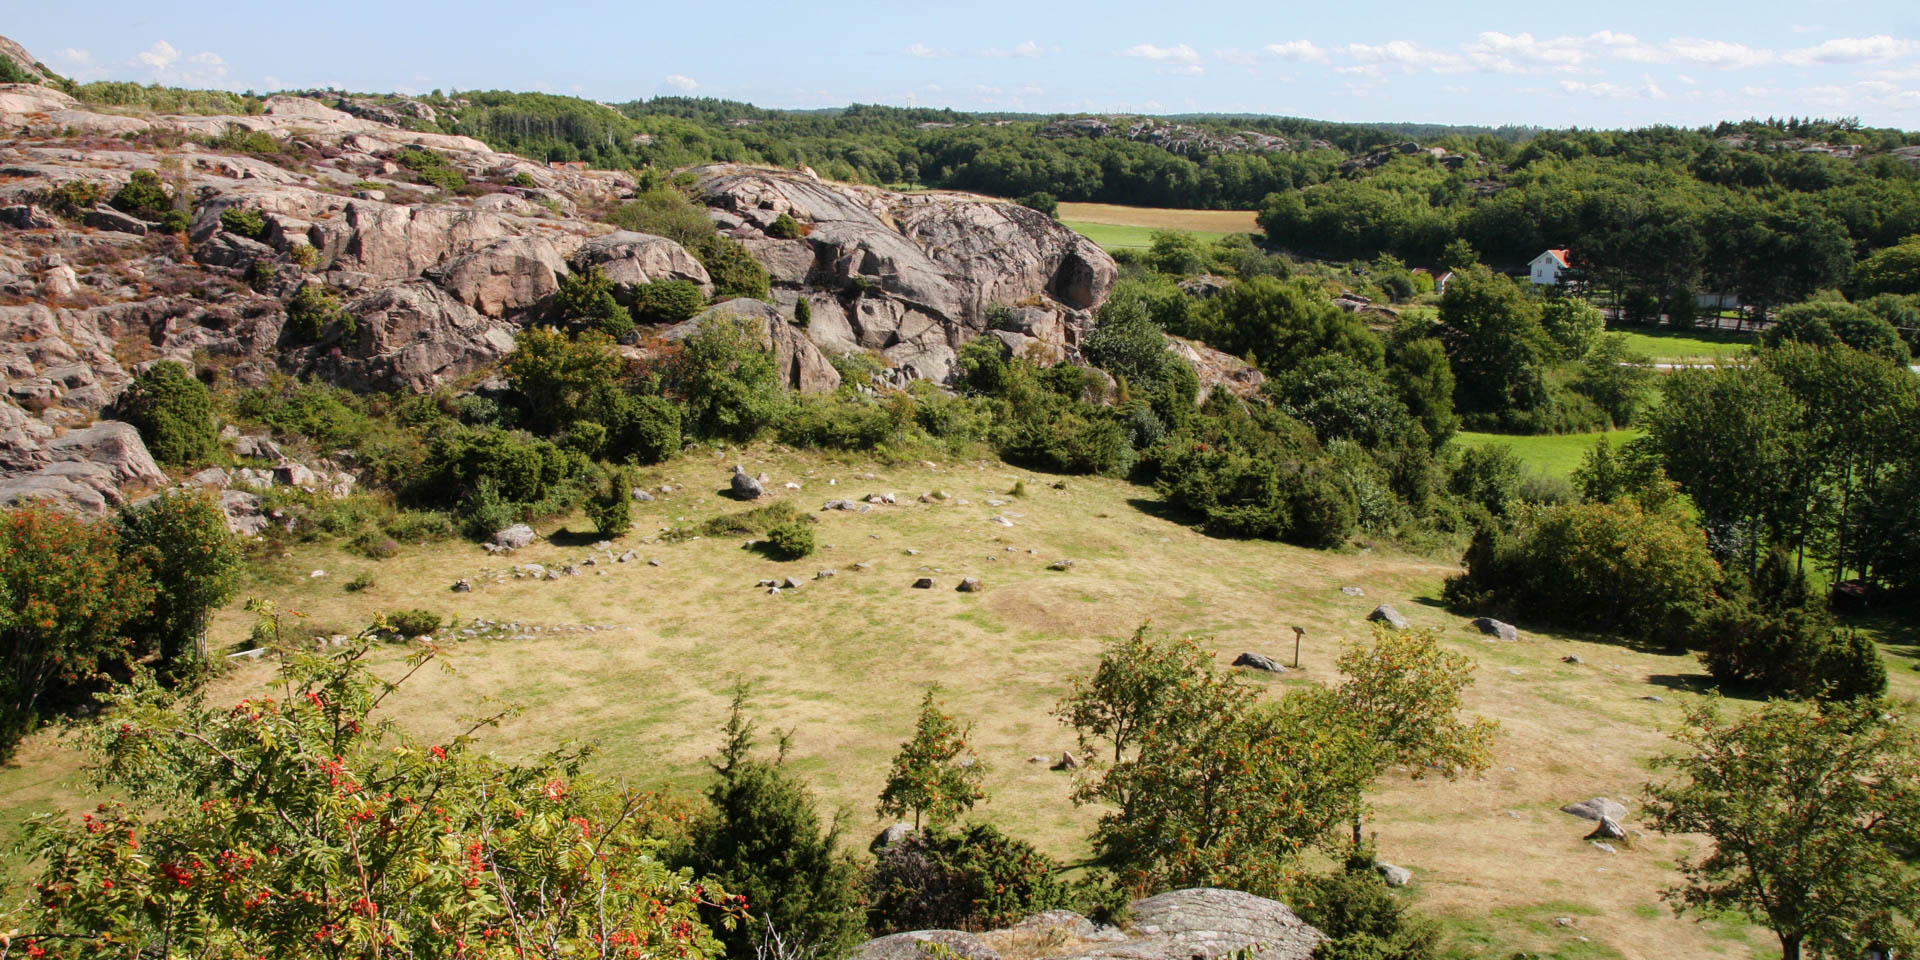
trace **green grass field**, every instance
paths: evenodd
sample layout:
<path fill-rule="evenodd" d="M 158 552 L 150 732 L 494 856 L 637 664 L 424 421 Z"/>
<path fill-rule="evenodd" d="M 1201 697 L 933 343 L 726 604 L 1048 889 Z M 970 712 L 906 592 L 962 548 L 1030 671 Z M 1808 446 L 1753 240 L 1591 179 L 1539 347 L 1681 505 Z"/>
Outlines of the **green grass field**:
<path fill-rule="evenodd" d="M 1630 328 L 1608 330 L 1625 336 L 1632 351 L 1646 355 L 1659 363 L 1715 362 L 1750 353 L 1753 334 L 1708 330 L 1674 331 L 1658 328 Z"/>
<path fill-rule="evenodd" d="M 1645 435 L 1643 430 L 1629 429 L 1601 433 L 1531 436 L 1468 432 L 1460 432 L 1455 435 L 1456 442 L 1467 447 L 1502 445 L 1511 448 L 1524 464 L 1549 476 L 1567 477 L 1577 467 L 1588 450 L 1604 435 L 1617 446 Z"/>
<path fill-rule="evenodd" d="M 1150 246 L 1152 233 L 1165 228 L 1142 226 L 1128 226 L 1082 221 L 1064 220 L 1063 224 L 1091 240 L 1104 249 L 1110 251 L 1121 249 L 1145 249 Z M 1210 242 L 1230 235 L 1223 231 L 1184 231 L 1201 240 Z"/>

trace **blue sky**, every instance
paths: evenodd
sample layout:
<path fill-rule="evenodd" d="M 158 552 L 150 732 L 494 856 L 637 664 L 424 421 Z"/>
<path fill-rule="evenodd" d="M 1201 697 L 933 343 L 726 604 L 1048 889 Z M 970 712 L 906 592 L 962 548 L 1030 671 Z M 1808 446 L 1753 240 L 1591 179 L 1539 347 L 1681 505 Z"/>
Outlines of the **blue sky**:
<path fill-rule="evenodd" d="M 507 3 L 479 0 L 453 5 L 348 0 L 270 5 L 88 0 L 81 18 L 66 4 L 19 5 L 0 29 L 70 77 L 260 90 L 328 86 L 357 90 L 538 89 L 614 101 L 685 92 L 781 107 L 818 107 L 860 102 L 1053 112 L 1260 112 L 1352 121 L 1621 126 L 1777 115 L 1857 116 L 1872 125 L 1920 128 L 1920 3 L 1879 0 L 1808 2 L 1425 3 L 1134 2 L 838 3 Z"/>

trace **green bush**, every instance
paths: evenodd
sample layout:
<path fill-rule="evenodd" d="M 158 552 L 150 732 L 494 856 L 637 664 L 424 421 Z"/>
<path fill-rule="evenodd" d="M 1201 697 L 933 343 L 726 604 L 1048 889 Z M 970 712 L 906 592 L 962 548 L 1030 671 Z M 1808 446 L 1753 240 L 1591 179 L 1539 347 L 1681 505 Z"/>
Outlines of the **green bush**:
<path fill-rule="evenodd" d="M 217 434 L 213 423 L 211 395 L 206 386 L 188 374 L 182 365 L 173 361 L 162 361 L 152 365 L 135 378 L 119 401 L 120 416 L 138 429 L 150 453 L 160 462 L 176 466 L 187 466 L 207 462 L 218 449 Z"/>
<path fill-rule="evenodd" d="M 803 296 L 796 301 L 793 313 L 793 323 L 803 329 L 810 327 L 811 319 L 811 312 L 810 300 Z"/>
<path fill-rule="evenodd" d="M 771 281 L 766 269 L 735 240 L 712 232 L 687 248 L 705 267 L 714 285 L 715 299 L 740 298 L 767 299 Z"/>
<path fill-rule="evenodd" d="M 228 232 L 250 239 L 259 240 L 264 236 L 267 230 L 267 222 L 260 211 L 235 207 L 229 207 L 221 212 L 220 221 L 222 228 Z"/>
<path fill-rule="evenodd" d="M 1829 614 L 1815 601 L 1804 574 L 1794 569 L 1793 559 L 1784 548 L 1775 547 L 1745 584 L 1738 583 L 1703 616 L 1700 631 L 1701 660 L 1715 680 L 1772 696 L 1848 699 L 1882 696 L 1886 687 L 1886 671 L 1873 641 L 1854 631 L 1837 631 Z"/>
<path fill-rule="evenodd" d="M 385 620 L 395 633 L 402 637 L 410 638 L 430 635 L 440 628 L 443 621 L 440 615 L 423 609 L 394 610 L 385 615 Z"/>
<path fill-rule="evenodd" d="M 343 307 L 335 296 L 322 282 L 307 282 L 300 286 L 287 303 L 287 328 L 298 342 L 318 343 L 326 337 L 329 326 L 335 327 L 342 336 L 350 337 L 357 333 L 357 322 L 352 314 Z"/>
<path fill-rule="evenodd" d="M 421 147 L 408 147 L 395 155 L 394 162 L 411 171 L 423 182 L 450 193 L 458 191 L 468 185 L 465 176 L 456 168 L 452 166 L 443 154 Z"/>
<path fill-rule="evenodd" d="M 370 559 L 381 560 L 390 559 L 399 553 L 399 544 L 380 531 L 363 530 L 349 544 L 349 549 L 353 552 Z"/>
<path fill-rule="evenodd" d="M 765 542 L 766 552 L 776 559 L 792 561 L 811 555 L 815 550 L 814 523 L 810 517 L 794 516 L 768 529 Z"/>
<path fill-rule="evenodd" d="M 132 215 L 147 220 L 164 222 L 167 215 L 174 212 L 174 199 L 167 191 L 159 175 L 152 170 L 138 170 L 132 174 L 127 184 L 114 194 L 109 202 L 114 207 Z"/>
<path fill-rule="evenodd" d="M 613 467 L 602 470 L 586 506 L 587 513 L 597 532 L 603 537 L 611 539 L 623 536 L 632 529 L 631 512 L 633 477 L 630 471 L 623 468 Z"/>
<path fill-rule="evenodd" d="M 992 929 L 1008 926 L 1038 912 L 1069 906 L 1069 889 L 1058 880 L 1060 865 L 1024 841 L 1004 835 L 991 825 L 976 825 L 952 832 L 935 829 L 913 834 L 879 851 L 868 884 L 868 927 L 876 935 L 923 929 Z"/>
<path fill-rule="evenodd" d="M 800 223 L 788 214 L 783 212 L 766 228 L 765 232 L 767 236 L 774 239 L 791 240 L 798 239 L 805 235 L 804 229 Z"/>
<path fill-rule="evenodd" d="M 262 291 L 278 277 L 278 266 L 270 260 L 262 259 L 256 259 L 249 263 L 243 275 L 244 281 L 252 288 L 257 291 Z"/>
<path fill-rule="evenodd" d="M 1287 900 L 1301 918 L 1327 935 L 1329 940 L 1314 949 L 1316 960 L 1428 960 L 1436 955 L 1440 940 L 1438 924 L 1411 913 L 1369 864 L 1356 864 L 1353 868 L 1305 876 L 1295 882 Z"/>
<path fill-rule="evenodd" d="M 746 441 L 775 422 L 786 407 L 786 398 L 779 381 L 772 354 L 756 321 L 724 314 L 702 324 L 700 329 L 682 342 L 682 349 L 660 371 L 666 392 L 685 403 L 687 428 L 696 437 Z"/>
<path fill-rule="evenodd" d="M 207 668 L 205 634 L 210 613 L 227 601 L 238 585 L 245 561 L 239 544 L 228 528 L 226 516 L 212 497 L 202 493 L 171 490 L 143 502 L 123 508 L 118 517 L 122 553 L 147 567 L 155 591 L 147 612 L 132 623 L 134 634 L 157 647 L 163 674 L 177 681 Z"/>
<path fill-rule="evenodd" d="M 514 174 L 514 176 L 508 181 L 511 186 L 526 189 L 536 188 L 538 185 L 536 180 L 528 173 L 523 170 Z"/>
<path fill-rule="evenodd" d="M 609 425 L 608 456 L 643 464 L 661 463 L 678 453 L 682 445 L 682 410 L 665 397 L 647 395 L 635 396 L 627 395 L 619 405 L 614 420 Z"/>
<path fill-rule="evenodd" d="M 827 395 L 801 395 L 794 397 L 788 412 L 775 423 L 775 434 L 783 444 L 804 448 L 847 450 L 871 450 L 895 438 L 902 427 L 893 408 L 863 397 L 838 393 Z"/>
<path fill-rule="evenodd" d="M 640 286 L 635 293 L 634 313 L 644 323 L 676 323 L 693 317 L 705 306 L 706 298 L 697 284 L 683 279 L 661 279 Z"/>
<path fill-rule="evenodd" d="M 564 275 L 559 280 L 559 288 L 555 298 L 555 309 L 563 320 L 579 324 L 617 338 L 633 327 L 633 316 L 615 297 L 613 283 L 596 264 L 580 272 Z"/>
<path fill-rule="evenodd" d="M 1467 574 L 1448 580 L 1445 593 L 1450 604 L 1465 608 L 1489 606 L 1512 617 L 1586 630 L 1615 632 L 1635 640 L 1681 646 L 1689 639 L 1713 596 L 1721 572 L 1708 550 L 1705 535 L 1677 504 L 1651 510 L 1633 499 L 1528 510 L 1512 536 L 1483 530 L 1465 556 Z"/>
<path fill-rule="evenodd" d="M 344 589 L 348 592 L 360 592 L 375 586 L 376 580 L 373 574 L 367 571 L 363 571 L 357 574 L 344 585 Z"/>
<path fill-rule="evenodd" d="M 97 208 L 105 197 L 105 190 L 103 185 L 92 180 L 68 180 L 41 193 L 41 202 L 57 215 L 71 219 L 76 219 Z"/>
<path fill-rule="evenodd" d="M 1020 196 L 1016 202 L 1020 205 L 1040 212 L 1051 218 L 1057 219 L 1059 202 L 1053 194 L 1042 191 Z"/>

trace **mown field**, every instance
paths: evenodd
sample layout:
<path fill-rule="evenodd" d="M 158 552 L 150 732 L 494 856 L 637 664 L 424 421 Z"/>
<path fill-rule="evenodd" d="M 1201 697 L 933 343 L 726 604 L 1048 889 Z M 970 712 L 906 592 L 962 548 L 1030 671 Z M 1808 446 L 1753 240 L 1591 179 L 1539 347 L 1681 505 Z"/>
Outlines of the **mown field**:
<path fill-rule="evenodd" d="M 1462 431 L 1455 434 L 1455 442 L 1468 447 L 1500 445 L 1510 448 L 1523 464 L 1541 473 L 1551 476 L 1566 477 L 1579 465 L 1590 448 L 1603 436 L 1617 446 L 1644 436 L 1645 430 L 1628 429 L 1611 431 L 1558 435 L 1513 435 Z"/>
<path fill-rule="evenodd" d="M 640 551 L 641 563 L 598 563 L 557 581 L 494 579 L 511 563 L 563 564 L 592 556 L 591 536 L 542 525 L 544 540 L 505 562 L 468 543 L 406 548 L 396 559 L 372 562 L 324 545 L 298 545 L 258 569 L 244 594 L 271 598 L 321 632 L 350 633 L 380 611 L 421 606 L 454 617 L 518 621 L 543 630 L 522 639 L 449 641 L 450 673 L 423 671 L 395 701 L 392 717 L 429 739 L 446 736 L 491 697 L 525 708 L 487 741 L 502 755 L 526 755 L 571 738 L 599 743 L 596 771 L 644 785 L 694 790 L 704 784 L 732 685 L 750 681 L 762 729 L 794 729 L 792 760 L 829 808 L 848 810 L 859 844 L 882 825 L 872 810 L 891 755 L 908 735 L 922 688 L 937 682 L 988 763 L 989 802 L 975 813 L 1071 862 L 1082 858 L 1097 811 L 1068 802 L 1069 776 L 1028 760 L 1073 748 L 1073 735 L 1049 714 L 1072 675 L 1092 667 L 1103 642 L 1150 620 L 1157 629 L 1202 635 L 1222 666 L 1244 650 L 1291 661 L 1294 624 L 1306 628 L 1302 670 L 1262 684 L 1330 683 L 1342 645 L 1371 635 L 1363 616 L 1384 601 L 1479 663 L 1468 707 L 1501 721 L 1492 769 L 1459 782 L 1388 775 L 1375 794 L 1380 855 L 1415 871 L 1409 897 L 1447 923 L 1450 957 L 1765 957 L 1770 937 L 1742 924 L 1677 921 L 1658 896 L 1697 841 L 1641 835 L 1609 854 L 1584 842 L 1590 825 L 1557 811 L 1564 803 L 1604 794 L 1638 809 L 1647 771 L 1702 676 L 1691 657 L 1526 629 L 1520 644 L 1492 644 L 1435 600 L 1453 561 L 1380 547 L 1321 553 L 1268 542 L 1215 540 L 1162 515 L 1148 489 L 1107 479 L 1040 477 L 991 461 L 900 467 L 758 450 L 683 457 L 643 477 L 677 490 L 638 506 L 634 531 L 616 546 Z M 792 564 L 766 560 L 732 537 L 657 543 L 663 529 L 746 508 L 718 494 L 735 460 L 772 475 L 771 489 L 820 520 L 818 555 Z M 80 806 L 86 788 L 66 736 L 52 729 L 32 737 L 16 763 L 0 771 L 0 803 L 10 824 L 31 812 Z M 269 685 L 272 663 L 243 661 L 211 685 L 212 703 L 240 699 Z M 212 640 L 223 651 L 244 645 L 250 621 L 240 599 L 217 616 Z M 901 502 L 862 514 L 818 511 L 823 500 L 891 490 Z M 1920 689 L 1903 646 L 1893 682 L 1903 694 Z M 805 587 L 770 597 L 756 581 L 794 575 Z M 381 669 L 395 671 L 404 647 L 381 648 Z M 962 575 L 982 578 L 984 593 L 956 593 Z M 358 593 L 343 586 L 361 572 L 376 582 Z M 476 584 L 468 595 L 448 589 L 463 576 Z M 933 591 L 910 588 L 921 575 L 937 579 Z M 1077 561 L 1066 573 L 1046 569 L 1064 557 Z M 1026 497 L 1006 493 L 1025 476 Z"/>
<path fill-rule="evenodd" d="M 1155 230 L 1175 230 L 1190 233 L 1207 242 L 1235 233 L 1259 233 L 1255 211 L 1184 210 L 1137 207 L 1109 204 L 1063 202 L 1059 205 L 1058 216 L 1065 225 L 1110 251 L 1123 248 L 1145 249 L 1150 245 L 1151 235 Z"/>
<path fill-rule="evenodd" d="M 1672 364 L 1697 363 L 1712 363 L 1751 354 L 1753 341 L 1753 334 L 1708 330 L 1671 330 L 1663 328 L 1622 327 L 1610 330 L 1626 337 L 1630 350 L 1646 355 L 1656 362 Z"/>

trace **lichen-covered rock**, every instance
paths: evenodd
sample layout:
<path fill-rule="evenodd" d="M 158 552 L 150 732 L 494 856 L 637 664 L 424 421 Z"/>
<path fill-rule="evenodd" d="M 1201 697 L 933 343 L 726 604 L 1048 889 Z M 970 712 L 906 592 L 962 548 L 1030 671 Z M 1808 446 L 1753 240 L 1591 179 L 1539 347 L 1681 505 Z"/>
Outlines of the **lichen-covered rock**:
<path fill-rule="evenodd" d="M 979 936 L 961 931 L 945 930 L 928 930 L 898 933 L 868 941 L 853 949 L 850 960 L 1001 960 L 1001 955 L 983 942 Z M 938 945 L 944 949 L 938 951 L 928 950 L 929 945 Z"/>

